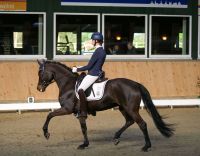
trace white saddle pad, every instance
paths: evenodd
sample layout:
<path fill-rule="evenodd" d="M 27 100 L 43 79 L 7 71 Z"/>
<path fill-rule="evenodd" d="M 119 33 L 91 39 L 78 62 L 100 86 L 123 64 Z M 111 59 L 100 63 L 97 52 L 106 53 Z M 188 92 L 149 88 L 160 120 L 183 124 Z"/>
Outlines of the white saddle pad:
<path fill-rule="evenodd" d="M 90 94 L 87 98 L 87 101 L 92 101 L 99 100 L 103 97 L 105 88 L 105 86 L 108 80 L 107 80 L 105 81 L 104 81 L 100 83 L 94 83 L 92 87 L 93 88 L 93 92 L 92 90 Z M 76 96 L 79 100 L 79 96 L 76 90 Z"/>

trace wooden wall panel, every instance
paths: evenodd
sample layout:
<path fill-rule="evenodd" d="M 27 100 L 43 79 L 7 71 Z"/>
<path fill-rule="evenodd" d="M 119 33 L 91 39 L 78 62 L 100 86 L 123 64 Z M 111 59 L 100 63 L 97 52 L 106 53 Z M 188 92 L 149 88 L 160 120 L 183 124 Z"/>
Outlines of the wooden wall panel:
<path fill-rule="evenodd" d="M 26 101 L 28 96 L 33 96 L 37 99 L 47 99 L 51 100 L 56 99 L 58 94 L 57 91 L 57 86 L 53 85 L 50 86 L 45 93 L 41 93 L 36 90 L 38 77 L 38 66 L 37 62 L 1 62 L 0 65 L 0 101 L 9 101 L 7 102 L 14 101 Z M 53 92 L 50 91 L 52 90 Z"/>
<path fill-rule="evenodd" d="M 191 97 L 195 97 L 199 96 L 199 90 L 200 90 L 197 86 L 197 82 L 198 76 L 200 79 L 200 61 L 135 61 L 131 62 L 106 62 L 104 68 L 106 72 L 106 76 L 111 79 L 121 77 L 128 78 L 143 84 L 143 85 L 147 87 L 151 94 L 155 98 L 169 98 L 184 97 L 182 98 Z M 38 66 L 37 62 L 16 62 L 12 61 L 8 62 L 0 62 L 0 102 L 11 101 L 26 101 L 28 96 L 34 96 L 36 101 L 53 100 L 57 100 L 58 94 L 58 89 L 56 84 L 52 84 L 47 88 L 46 92 L 42 93 L 38 92 L 36 88 L 38 79 Z M 65 62 L 66 65 L 71 67 L 75 65 L 85 65 L 85 62 Z"/>

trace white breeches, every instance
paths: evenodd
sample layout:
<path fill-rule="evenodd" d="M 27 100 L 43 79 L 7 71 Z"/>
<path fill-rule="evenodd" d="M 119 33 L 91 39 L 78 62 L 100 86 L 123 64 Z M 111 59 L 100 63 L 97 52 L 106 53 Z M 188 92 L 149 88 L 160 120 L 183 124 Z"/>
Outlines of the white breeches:
<path fill-rule="evenodd" d="M 82 81 L 79 87 L 78 86 L 78 91 L 81 89 L 85 90 L 84 91 L 90 87 L 98 78 L 98 76 L 86 75 Z"/>

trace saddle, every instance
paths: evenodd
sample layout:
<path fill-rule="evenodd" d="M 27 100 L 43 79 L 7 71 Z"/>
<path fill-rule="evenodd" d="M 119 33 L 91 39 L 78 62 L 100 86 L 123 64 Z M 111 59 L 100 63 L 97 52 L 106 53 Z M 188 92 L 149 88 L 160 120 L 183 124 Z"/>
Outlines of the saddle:
<path fill-rule="evenodd" d="M 105 72 L 103 71 L 100 75 L 98 79 L 85 91 L 85 94 L 87 98 L 91 96 L 91 93 L 93 97 L 97 96 L 95 94 L 95 89 L 93 88 L 97 88 L 93 86 L 95 85 L 93 84 L 101 86 L 102 84 L 105 88 L 105 85 L 108 80 L 108 78 L 105 78 Z M 78 78 L 76 83 L 75 88 L 76 93 L 77 95 L 77 90 L 85 76 L 86 76 L 86 73 L 84 72 L 82 72 Z M 95 97 L 94 100 L 96 100 Z M 91 98 L 90 100 L 92 100 Z"/>

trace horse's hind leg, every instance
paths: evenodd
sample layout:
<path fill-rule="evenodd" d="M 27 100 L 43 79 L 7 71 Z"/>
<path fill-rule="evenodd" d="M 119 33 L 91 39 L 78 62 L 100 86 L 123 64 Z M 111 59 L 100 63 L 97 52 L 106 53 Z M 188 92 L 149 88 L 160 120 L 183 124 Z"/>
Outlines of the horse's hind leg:
<path fill-rule="evenodd" d="M 113 140 L 115 145 L 116 145 L 121 141 L 119 139 L 122 133 L 129 127 L 133 124 L 134 124 L 134 121 L 132 117 L 130 117 L 124 109 L 121 108 L 119 109 L 122 114 L 124 117 L 126 121 L 124 125 L 121 129 L 116 132 Z"/>
<path fill-rule="evenodd" d="M 142 118 L 139 113 L 140 112 L 132 112 L 134 113 L 129 113 L 130 116 L 131 114 L 133 118 L 138 125 L 142 131 L 144 135 L 145 139 L 145 145 L 142 149 L 142 151 L 147 152 L 148 150 L 151 146 L 151 144 L 150 139 L 148 134 L 147 125 L 146 123 Z"/>

